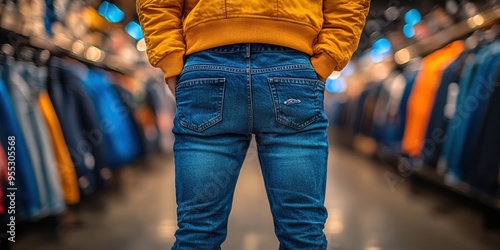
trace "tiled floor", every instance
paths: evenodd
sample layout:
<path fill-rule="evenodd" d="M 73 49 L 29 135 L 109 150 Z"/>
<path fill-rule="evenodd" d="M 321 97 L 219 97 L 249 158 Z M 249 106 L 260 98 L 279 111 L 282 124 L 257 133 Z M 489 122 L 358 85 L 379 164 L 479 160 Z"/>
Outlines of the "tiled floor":
<path fill-rule="evenodd" d="M 391 170 L 357 154 L 338 147 L 331 147 L 326 204 L 329 210 L 329 217 L 325 230 L 329 240 L 329 249 L 352 250 L 457 250 L 500 249 L 500 230 L 483 230 L 480 212 L 446 195 L 433 193 L 432 188 L 416 193 L 410 191 L 409 180 L 403 178 L 391 183 Z M 152 156 L 143 164 L 125 169 L 115 179 L 120 180 L 101 194 L 73 209 L 64 217 L 65 223 L 56 232 L 44 229 L 43 224 L 20 235 L 11 249 L 18 250 L 88 250 L 144 250 L 169 249 L 174 241 L 173 234 L 176 227 L 173 166 L 173 158 L 165 156 Z M 253 146 L 249 152 L 238 183 L 230 220 L 228 237 L 222 248 L 228 250 L 257 250 L 278 249 L 278 243 L 273 233 L 273 225 L 264 190 L 256 153 Z"/>

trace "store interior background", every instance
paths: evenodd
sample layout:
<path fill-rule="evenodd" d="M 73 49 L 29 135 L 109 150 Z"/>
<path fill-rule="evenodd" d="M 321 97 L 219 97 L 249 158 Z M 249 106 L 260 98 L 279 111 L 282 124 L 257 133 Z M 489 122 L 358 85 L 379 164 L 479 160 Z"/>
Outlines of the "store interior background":
<path fill-rule="evenodd" d="M 175 100 L 164 85 L 162 72 L 147 63 L 145 43 L 135 10 L 135 1 L 125 0 L 23 0 L 2 0 L 0 7 L 0 183 L 4 186 L 1 197 L 6 205 L 1 210 L 0 249 L 26 250 L 109 249 L 169 249 L 173 243 L 176 226 L 171 121 L 175 113 Z M 325 110 L 330 120 L 330 149 L 326 205 L 330 214 L 325 229 L 330 249 L 352 250 L 449 249 L 459 250 L 500 249 L 500 89 L 500 0 L 475 0 L 388 1 L 374 0 L 358 49 L 349 65 L 341 72 L 334 72 L 326 82 Z M 237 185 L 227 240 L 221 248 L 232 250 L 278 249 L 254 144 L 250 148 Z M 16 169 L 18 190 L 28 190 L 16 200 L 17 210 L 14 243 L 10 242 L 7 188 L 8 137 L 16 134 Z M 42 206 L 30 203 L 33 193 L 43 193 L 36 199 L 47 200 Z M 32 172 L 25 176 L 21 171 Z"/>

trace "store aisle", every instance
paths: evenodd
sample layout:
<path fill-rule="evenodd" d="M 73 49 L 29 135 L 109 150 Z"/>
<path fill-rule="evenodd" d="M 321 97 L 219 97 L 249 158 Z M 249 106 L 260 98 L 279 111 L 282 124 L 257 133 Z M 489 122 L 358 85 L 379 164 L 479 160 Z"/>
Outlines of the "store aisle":
<path fill-rule="evenodd" d="M 416 194 L 410 193 L 409 180 L 403 178 L 394 179 L 390 169 L 381 166 L 355 153 L 333 146 L 330 152 L 328 187 L 326 204 L 329 210 L 329 218 L 325 230 L 329 239 L 329 249 L 356 250 L 413 250 L 452 249 L 457 250 L 500 249 L 500 231 L 483 231 L 480 213 L 448 197 L 425 190 Z M 40 223 L 19 235 L 12 249 L 17 250 L 67 250 L 95 250 L 114 249 L 127 250 L 148 249 L 169 249 L 172 244 L 175 227 L 175 212 L 173 158 L 164 156 L 152 156 L 142 163 L 123 170 L 116 178 L 116 182 L 95 199 L 86 201 L 64 216 L 64 225 L 54 232 L 46 223 Z M 278 243 L 273 234 L 272 221 L 254 146 L 250 149 L 239 180 L 230 221 L 228 237 L 222 248 L 229 250 L 265 250 L 278 248 Z"/>

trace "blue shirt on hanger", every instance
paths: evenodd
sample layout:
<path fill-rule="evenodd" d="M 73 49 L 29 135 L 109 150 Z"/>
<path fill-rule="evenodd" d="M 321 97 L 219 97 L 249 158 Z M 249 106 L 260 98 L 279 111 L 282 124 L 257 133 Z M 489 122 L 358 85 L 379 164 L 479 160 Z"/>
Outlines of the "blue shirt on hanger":
<path fill-rule="evenodd" d="M 84 82 L 84 87 L 91 98 L 97 111 L 102 131 L 105 137 L 105 143 L 108 155 L 108 162 L 111 167 L 116 168 L 124 165 L 133 163 L 141 154 L 142 150 L 138 132 L 135 128 L 133 121 L 133 114 L 128 111 L 117 91 L 112 85 L 111 79 L 107 73 L 100 70 L 90 69 Z"/>
<path fill-rule="evenodd" d="M 16 157 L 15 161 L 16 179 L 15 184 L 17 188 L 16 195 L 16 210 L 16 216 L 22 219 L 26 219 L 38 216 L 41 210 L 40 201 L 34 173 L 28 150 L 19 124 L 17 119 L 9 92 L 4 81 L 0 78 L 0 122 L 0 138 L 3 145 L 7 152 L 9 146 L 7 143 L 9 136 L 15 136 L 15 151 Z"/>

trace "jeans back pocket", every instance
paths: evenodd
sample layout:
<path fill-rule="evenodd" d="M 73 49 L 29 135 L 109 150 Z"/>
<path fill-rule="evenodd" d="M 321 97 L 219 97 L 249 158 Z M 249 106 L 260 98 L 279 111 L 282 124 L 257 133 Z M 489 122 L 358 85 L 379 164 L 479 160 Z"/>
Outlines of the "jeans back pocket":
<path fill-rule="evenodd" d="M 320 81 L 315 79 L 291 78 L 287 77 L 268 77 L 268 82 L 272 95 L 275 109 L 276 121 L 281 124 L 285 125 L 298 130 L 302 129 L 313 123 L 322 117 L 322 112 L 324 84 Z"/>
<path fill-rule="evenodd" d="M 182 126 L 197 132 L 201 132 L 209 128 L 222 121 L 222 116 L 225 86 L 226 78 L 203 78 L 201 79 L 186 80 L 177 84 L 176 89 L 177 115 Z"/>

